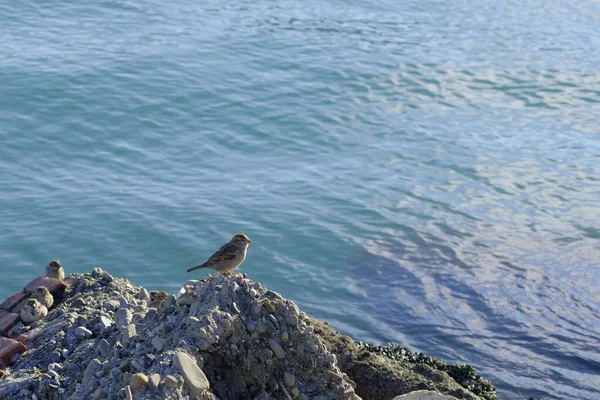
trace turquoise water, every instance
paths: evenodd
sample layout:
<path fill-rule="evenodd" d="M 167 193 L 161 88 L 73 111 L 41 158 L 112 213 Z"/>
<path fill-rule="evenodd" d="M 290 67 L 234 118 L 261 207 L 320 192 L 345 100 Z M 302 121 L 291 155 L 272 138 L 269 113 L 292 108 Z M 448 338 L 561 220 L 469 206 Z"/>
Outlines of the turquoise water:
<path fill-rule="evenodd" d="M 396 342 L 452 362 L 468 362 L 497 384 L 500 398 L 600 399 L 600 206 L 600 125 L 600 4 L 589 1 L 378 2 L 368 1 L 295 2 L 243 1 L 165 2 L 149 1 L 13 2 L 0 5 L 0 248 L 2 252 L 0 295 L 2 299 L 42 272 L 49 259 L 59 258 L 68 271 L 88 271 L 96 265 L 150 288 L 174 291 L 187 279 L 204 275 L 184 270 L 203 261 L 238 230 L 255 241 L 241 270 L 358 340 L 380 343 Z"/>

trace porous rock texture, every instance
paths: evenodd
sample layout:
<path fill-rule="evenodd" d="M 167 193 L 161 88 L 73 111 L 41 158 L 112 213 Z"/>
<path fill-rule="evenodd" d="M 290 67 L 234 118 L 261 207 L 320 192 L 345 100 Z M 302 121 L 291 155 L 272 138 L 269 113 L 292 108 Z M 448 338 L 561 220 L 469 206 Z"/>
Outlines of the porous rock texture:
<path fill-rule="evenodd" d="M 492 383 L 478 375 L 471 366 L 463 364 L 448 364 L 431 356 L 411 351 L 401 346 L 393 344 L 381 346 L 353 342 L 351 338 L 333 330 L 327 323 L 310 317 L 307 322 L 314 326 L 316 332 L 329 351 L 336 355 L 339 368 L 357 383 L 356 394 L 366 400 L 393 399 L 395 396 L 421 390 L 437 391 L 461 399 L 478 400 L 476 399 L 496 400 L 496 390 Z"/>
<path fill-rule="evenodd" d="M 311 326 L 305 322 L 306 316 L 290 301 L 239 274 L 213 276 L 200 281 L 188 281 L 179 300 L 172 294 L 156 309 L 147 309 L 148 292 L 121 278 L 114 278 L 104 271 L 96 268 L 92 274 L 71 274 L 66 281 L 68 288 L 60 302 L 45 319 L 28 326 L 17 326 L 21 333 L 30 333 L 29 351 L 20 356 L 9 370 L 10 376 L 0 381 L 0 398 L 77 399 L 167 399 L 358 399 L 353 390 L 352 383 L 338 368 L 335 356 L 326 350 Z"/>
<path fill-rule="evenodd" d="M 90 274 L 71 274 L 65 281 L 67 288 L 55 301 L 55 305 L 46 318 L 27 326 L 20 323 L 12 329 L 11 334 L 26 336 L 28 351 L 13 358 L 4 378 L 0 378 L 0 399 L 250 399 L 319 400 L 370 399 L 385 400 L 417 389 L 432 389 L 463 399 L 479 399 L 467 387 L 456 382 L 444 371 L 425 364 L 406 365 L 378 351 L 360 346 L 322 322 L 308 317 L 292 302 L 240 274 L 210 276 L 198 281 L 188 281 L 177 296 L 171 295 L 156 308 L 148 308 L 149 291 L 122 278 L 114 278 L 107 272 L 97 268 Z M 428 374 L 419 373 L 424 368 Z"/>

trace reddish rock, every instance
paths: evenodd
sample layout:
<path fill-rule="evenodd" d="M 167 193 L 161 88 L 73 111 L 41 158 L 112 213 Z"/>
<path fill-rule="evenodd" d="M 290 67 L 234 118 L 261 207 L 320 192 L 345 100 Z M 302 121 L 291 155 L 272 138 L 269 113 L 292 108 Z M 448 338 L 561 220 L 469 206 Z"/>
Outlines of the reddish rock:
<path fill-rule="evenodd" d="M 66 288 L 66 285 L 61 281 L 57 279 L 46 277 L 38 277 L 29 283 L 24 289 L 25 292 L 31 294 L 36 288 L 40 286 L 44 286 L 53 294 L 62 289 Z"/>
<path fill-rule="evenodd" d="M 5 371 L 1 370 L 0 371 L 0 379 L 4 377 L 6 375 Z"/>
<path fill-rule="evenodd" d="M 25 346 L 21 343 L 15 340 L 8 338 L 4 337 L 0 337 L 0 365 L 8 365 L 13 356 L 18 353 L 22 353 L 26 351 Z"/>
<path fill-rule="evenodd" d="M 23 292 L 17 292 L 3 302 L 0 306 L 0 308 L 6 311 L 12 311 L 12 310 L 17 304 L 23 300 L 24 300 L 29 297 L 29 295 Z"/>
<path fill-rule="evenodd" d="M 27 345 L 27 344 L 30 340 L 29 336 L 28 336 L 25 334 L 19 334 L 17 335 L 11 335 L 11 338 L 23 344 L 23 345 Z"/>
<path fill-rule="evenodd" d="M 7 334 L 9 330 L 19 322 L 20 318 L 18 314 L 9 312 L 0 309 L 0 332 Z"/>
<path fill-rule="evenodd" d="M 11 312 L 19 314 L 25 305 L 29 297 L 26 298 L 22 300 L 14 306 L 11 310 Z"/>
<path fill-rule="evenodd" d="M 32 341 L 39 335 L 44 331 L 44 328 L 40 327 L 33 328 L 23 332 L 23 324 L 19 323 L 9 331 L 5 336 L 16 340 L 20 342 L 25 345 Z"/>

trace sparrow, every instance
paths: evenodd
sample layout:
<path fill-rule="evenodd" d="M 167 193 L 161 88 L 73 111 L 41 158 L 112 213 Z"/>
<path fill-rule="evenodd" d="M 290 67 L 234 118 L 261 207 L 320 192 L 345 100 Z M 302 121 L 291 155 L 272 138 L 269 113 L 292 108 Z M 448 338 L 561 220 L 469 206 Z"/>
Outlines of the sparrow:
<path fill-rule="evenodd" d="M 159 292 L 155 290 L 154 290 L 150 292 L 150 298 L 148 302 L 148 307 L 151 308 L 156 308 L 168 297 L 168 293 L 166 292 Z"/>
<path fill-rule="evenodd" d="M 64 268 L 62 266 L 59 260 L 51 260 L 46 268 L 46 276 L 52 278 L 62 280 L 64 280 L 65 276 Z"/>
<path fill-rule="evenodd" d="M 29 324 L 36 321 L 46 317 L 48 313 L 47 308 L 34 298 L 29 298 L 26 303 L 20 314 L 22 320 L 24 324 Z"/>
<path fill-rule="evenodd" d="M 202 264 L 188 269 L 187 272 L 193 271 L 197 269 L 208 268 L 215 270 L 220 273 L 229 273 L 243 263 L 246 257 L 246 250 L 248 246 L 253 243 L 244 233 L 237 233 L 230 241 L 224 245 L 205 262 Z"/>
<path fill-rule="evenodd" d="M 48 309 L 53 305 L 54 300 L 52 295 L 47 288 L 48 287 L 42 286 L 38 286 L 40 287 L 36 288 L 31 297 L 37 300 Z"/>

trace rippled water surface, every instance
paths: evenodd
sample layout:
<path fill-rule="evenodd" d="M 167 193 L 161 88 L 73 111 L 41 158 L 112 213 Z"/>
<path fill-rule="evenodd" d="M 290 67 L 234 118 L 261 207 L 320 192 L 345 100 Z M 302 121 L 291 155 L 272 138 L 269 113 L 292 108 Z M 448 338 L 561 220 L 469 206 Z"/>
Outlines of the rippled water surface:
<path fill-rule="evenodd" d="M 255 241 L 241 270 L 358 340 L 380 343 L 396 342 L 452 362 L 470 363 L 497 385 L 500 398 L 600 399 L 600 136 L 600 4 L 593 1 L 311 1 L 127 1 L 79 2 L 4 2 L 0 7 L 0 246 L 2 253 L 0 295 L 3 299 L 40 272 L 49 259 L 59 258 L 69 271 L 88 271 L 96 265 L 148 287 L 175 291 L 188 276 L 184 269 L 203 261 L 235 232 L 244 231 Z"/>

